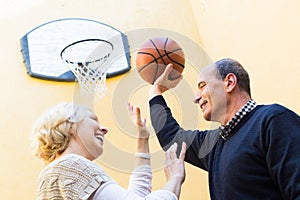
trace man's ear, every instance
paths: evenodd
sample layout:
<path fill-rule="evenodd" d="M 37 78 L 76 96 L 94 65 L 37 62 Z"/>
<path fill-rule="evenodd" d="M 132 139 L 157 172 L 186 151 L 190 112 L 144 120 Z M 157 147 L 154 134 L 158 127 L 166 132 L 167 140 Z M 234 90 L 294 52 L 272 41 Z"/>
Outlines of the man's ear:
<path fill-rule="evenodd" d="M 228 74 L 227 74 L 224 80 L 224 85 L 225 89 L 228 93 L 232 92 L 237 85 L 237 78 L 235 74 L 231 73 L 230 73 Z"/>

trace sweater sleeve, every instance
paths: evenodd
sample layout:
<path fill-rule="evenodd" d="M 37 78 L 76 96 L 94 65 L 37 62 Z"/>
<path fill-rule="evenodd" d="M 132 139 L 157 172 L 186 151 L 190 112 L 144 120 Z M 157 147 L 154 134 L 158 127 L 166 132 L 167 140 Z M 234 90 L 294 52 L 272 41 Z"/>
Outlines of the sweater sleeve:
<path fill-rule="evenodd" d="M 300 150 L 299 146 L 300 142 L 300 117 L 295 113 L 287 109 L 282 112 L 274 114 L 267 122 L 266 125 L 267 129 L 265 133 L 265 138 L 264 138 L 266 150 L 266 160 L 271 176 L 276 184 L 280 190 L 284 199 L 300 199 Z"/>
<path fill-rule="evenodd" d="M 160 95 L 153 98 L 149 101 L 150 111 L 152 125 L 156 133 L 156 135 L 162 148 L 166 151 L 175 141 L 179 146 L 177 154 L 178 152 L 178 155 L 181 148 L 182 141 L 187 144 L 187 148 L 185 160 L 191 164 L 206 170 L 208 169 L 208 158 L 210 153 L 212 152 L 219 137 L 218 130 L 205 131 L 193 130 L 183 130 L 177 122 L 173 117 L 171 111 L 163 97 Z"/>
<path fill-rule="evenodd" d="M 143 197 L 147 195 L 151 192 L 152 188 L 152 171 L 150 165 L 140 165 L 138 166 L 137 166 L 131 175 L 130 178 L 128 190 L 129 190 L 139 196 Z"/>
<path fill-rule="evenodd" d="M 114 182 L 110 181 L 101 185 L 101 186 L 95 193 L 91 199 L 94 200 L 178 200 L 178 199 L 175 194 L 169 191 L 165 190 L 157 190 L 152 192 L 145 196 L 140 196 L 135 193 L 120 186 Z"/>
<path fill-rule="evenodd" d="M 152 200 L 178 200 L 175 194 L 169 191 L 165 190 L 159 190 L 151 192 L 152 186 L 152 171 L 150 165 L 141 165 L 136 167 L 130 177 L 130 181 L 129 185 L 128 190 L 118 185 L 116 182 L 112 181 L 102 184 L 95 193 L 92 199 L 95 200 Z"/>

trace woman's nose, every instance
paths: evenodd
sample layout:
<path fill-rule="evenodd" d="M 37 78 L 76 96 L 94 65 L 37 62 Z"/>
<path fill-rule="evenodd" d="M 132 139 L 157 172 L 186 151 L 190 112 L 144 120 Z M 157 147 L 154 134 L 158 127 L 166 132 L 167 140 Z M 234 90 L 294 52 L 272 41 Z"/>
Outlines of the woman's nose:
<path fill-rule="evenodd" d="M 104 136 L 108 131 L 109 130 L 105 127 L 100 127 L 100 130 L 103 134 Z"/>

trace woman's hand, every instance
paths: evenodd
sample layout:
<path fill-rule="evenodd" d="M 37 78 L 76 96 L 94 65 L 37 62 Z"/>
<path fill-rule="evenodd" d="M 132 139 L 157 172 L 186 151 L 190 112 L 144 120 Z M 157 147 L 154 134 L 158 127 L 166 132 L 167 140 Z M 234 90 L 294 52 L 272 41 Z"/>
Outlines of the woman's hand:
<path fill-rule="evenodd" d="M 178 159 L 176 153 L 178 145 L 179 144 L 175 143 L 167 150 L 165 154 L 166 156 L 166 164 L 164 170 L 167 181 L 167 182 L 164 187 L 164 189 L 172 192 L 177 196 L 178 200 L 180 195 L 181 189 L 181 187 L 185 179 L 185 169 L 184 162 L 186 150 L 186 143 L 183 142 L 180 154 Z"/>
<path fill-rule="evenodd" d="M 166 156 L 166 161 L 165 159 L 166 165 L 164 169 L 164 170 L 167 181 L 174 179 L 178 181 L 182 184 L 184 182 L 185 178 L 185 169 L 184 162 L 186 150 L 186 143 L 184 142 L 183 141 L 181 151 L 178 159 L 176 153 L 177 151 L 178 145 L 179 144 L 175 143 L 167 150 L 165 154 Z"/>
<path fill-rule="evenodd" d="M 146 165 L 150 165 L 150 157 L 151 157 L 149 153 L 149 139 L 150 133 L 148 129 L 146 127 L 146 122 L 145 118 L 143 121 L 141 118 L 141 112 L 139 107 L 134 108 L 129 102 L 128 105 L 128 111 L 132 121 L 137 128 L 138 132 L 137 143 L 135 157 L 135 164 L 136 166 L 146 164 Z"/>
<path fill-rule="evenodd" d="M 135 107 L 135 109 L 129 102 L 127 106 L 128 107 L 128 111 L 132 121 L 137 128 L 138 130 L 138 138 L 143 139 L 148 139 L 150 135 L 150 133 L 148 129 L 146 127 L 146 119 L 141 120 L 141 112 L 139 107 Z"/>

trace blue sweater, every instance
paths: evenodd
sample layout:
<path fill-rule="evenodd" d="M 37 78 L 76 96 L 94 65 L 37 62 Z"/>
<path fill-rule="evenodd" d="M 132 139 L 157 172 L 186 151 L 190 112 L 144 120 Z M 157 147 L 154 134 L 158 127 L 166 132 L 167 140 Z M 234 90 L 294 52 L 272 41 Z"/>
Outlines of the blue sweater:
<path fill-rule="evenodd" d="M 157 96 L 149 101 L 150 107 L 151 121 L 161 146 L 166 150 L 172 143 L 176 142 L 180 145 L 184 140 L 188 146 L 186 157 L 187 162 L 204 170 L 208 171 L 210 194 L 212 200 L 237 200 L 260 199 L 300 199 L 300 118 L 297 114 L 286 108 L 277 104 L 269 105 L 259 105 L 242 119 L 238 125 L 233 130 L 233 135 L 225 141 L 219 135 L 219 130 L 185 130 L 179 126 L 162 96 Z"/>

